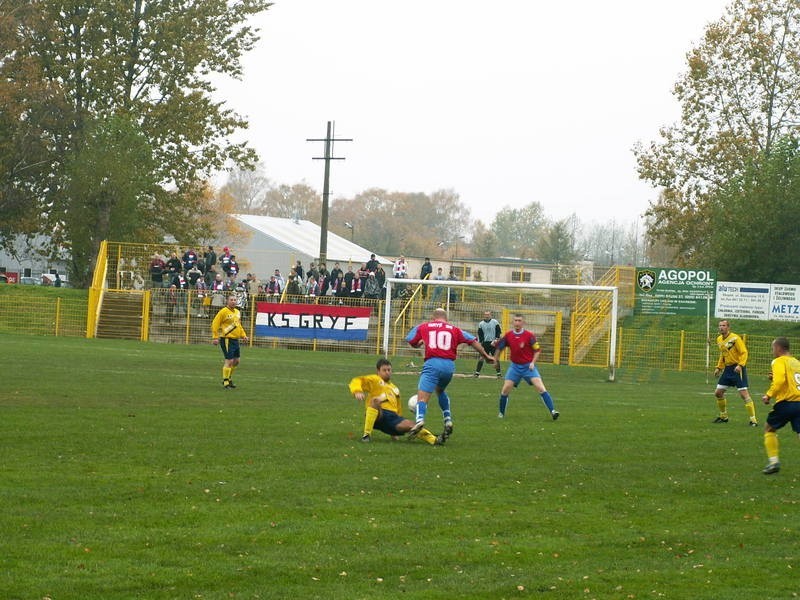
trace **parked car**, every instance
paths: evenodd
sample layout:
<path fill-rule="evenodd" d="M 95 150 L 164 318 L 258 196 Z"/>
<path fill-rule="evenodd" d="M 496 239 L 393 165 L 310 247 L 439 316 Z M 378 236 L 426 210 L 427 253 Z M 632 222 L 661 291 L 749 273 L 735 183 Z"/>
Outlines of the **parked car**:
<path fill-rule="evenodd" d="M 8 279 L 6 275 L 0 274 L 0 283 L 7 283 L 8 281 Z"/>
<path fill-rule="evenodd" d="M 19 283 L 23 285 L 42 285 L 41 278 L 31 277 L 20 277 Z"/>

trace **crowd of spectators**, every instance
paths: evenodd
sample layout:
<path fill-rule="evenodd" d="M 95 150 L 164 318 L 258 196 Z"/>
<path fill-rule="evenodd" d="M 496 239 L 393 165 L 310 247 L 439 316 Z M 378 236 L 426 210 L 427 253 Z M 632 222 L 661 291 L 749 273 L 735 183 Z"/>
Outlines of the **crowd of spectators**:
<path fill-rule="evenodd" d="M 225 304 L 225 297 L 230 293 L 237 295 L 237 306 L 245 318 L 249 308 L 259 301 L 307 302 L 325 298 L 334 303 L 344 304 L 346 299 L 376 301 L 385 296 L 386 272 L 374 254 L 359 266 L 348 264 L 345 269 L 336 261 L 329 271 L 326 264 L 311 262 L 306 269 L 299 259 L 284 277 L 279 268 L 275 268 L 267 281 L 260 281 L 253 272 L 241 277 L 238 261 L 229 247 L 224 247 L 218 256 L 212 246 L 208 246 L 201 255 L 192 248 L 187 248 L 180 257 L 173 251 L 169 257 L 153 254 L 149 267 L 151 289 L 162 289 L 167 324 L 172 322 L 176 314 L 182 314 L 179 307 L 186 306 L 195 318 L 212 318 Z M 419 278 L 445 280 L 440 267 L 435 274 L 429 259 L 425 258 Z M 404 256 L 400 256 L 392 265 L 392 275 L 397 278 L 408 278 L 408 269 Z M 439 300 L 441 288 L 437 286 L 433 291 L 432 300 Z M 396 286 L 397 293 L 403 295 L 403 286 Z M 455 278 L 451 270 L 450 278 Z"/>

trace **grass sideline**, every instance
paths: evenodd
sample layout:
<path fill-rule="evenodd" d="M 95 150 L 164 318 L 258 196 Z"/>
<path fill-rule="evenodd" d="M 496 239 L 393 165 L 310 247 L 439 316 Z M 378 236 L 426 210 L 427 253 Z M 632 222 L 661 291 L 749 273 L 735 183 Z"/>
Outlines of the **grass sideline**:
<path fill-rule="evenodd" d="M 647 371 L 617 371 L 617 383 L 608 383 L 603 370 L 543 366 L 543 376 L 563 416 L 554 423 L 528 387 L 512 394 L 507 420 L 496 419 L 498 380 L 458 378 L 450 385 L 456 429 L 446 447 L 434 448 L 420 442 L 392 442 L 380 433 L 371 445 L 358 442 L 364 411 L 346 392 L 350 376 L 373 371 L 375 356 L 245 348 L 235 391 L 220 390 L 221 353 L 211 346 L 179 346 L 71 338 L 24 338 L 0 335 L 6 356 L 0 399 L 0 501 L 4 507 L 0 521 L 0 598 L 102 599 L 233 598 L 610 598 L 777 599 L 798 597 L 796 521 L 800 451 L 788 429 L 781 432 L 783 472 L 769 478 L 759 472 L 765 462 L 761 429 L 748 428 L 741 402 L 731 396 L 731 423 L 711 425 L 716 409 L 703 375 Z M 415 392 L 415 374 L 395 376 L 405 398 Z M 753 396 L 762 393 L 767 381 L 754 377 Z M 439 432 L 438 409 L 433 407 L 430 425 Z M 459 361 L 459 372 L 471 372 L 473 361 Z M 409 372 L 401 358 L 394 370 Z M 767 409 L 757 406 L 762 422 Z"/>

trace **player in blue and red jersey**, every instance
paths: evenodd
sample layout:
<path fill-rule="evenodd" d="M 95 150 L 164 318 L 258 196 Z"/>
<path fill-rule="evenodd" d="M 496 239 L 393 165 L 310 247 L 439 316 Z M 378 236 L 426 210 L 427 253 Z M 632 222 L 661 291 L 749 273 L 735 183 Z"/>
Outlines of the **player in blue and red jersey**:
<path fill-rule="evenodd" d="M 499 400 L 499 417 L 504 418 L 508 403 L 508 397 L 512 389 L 518 386 L 521 380 L 525 380 L 529 385 L 533 385 L 539 393 L 544 403 L 549 410 L 553 421 L 559 418 L 559 412 L 555 410 L 552 398 L 546 389 L 536 366 L 535 362 L 541 352 L 541 348 L 534 333 L 524 328 L 524 321 L 522 315 L 516 313 L 512 320 L 512 329 L 504 334 L 496 344 L 495 356 L 499 356 L 499 352 L 508 346 L 510 354 L 510 365 L 506 373 Z"/>
<path fill-rule="evenodd" d="M 454 375 L 458 344 L 468 344 L 481 354 L 486 362 L 493 363 L 495 359 L 488 354 L 474 336 L 449 323 L 447 319 L 447 312 L 440 307 L 433 311 L 433 320 L 414 327 L 405 339 L 413 348 L 425 347 L 424 365 L 419 378 L 417 397 L 416 422 L 414 428 L 408 433 L 411 437 L 423 429 L 429 398 L 435 391 L 444 417 L 444 428 L 441 439 L 442 444 L 453 432 L 453 424 L 450 406 L 450 400 L 445 390 Z"/>

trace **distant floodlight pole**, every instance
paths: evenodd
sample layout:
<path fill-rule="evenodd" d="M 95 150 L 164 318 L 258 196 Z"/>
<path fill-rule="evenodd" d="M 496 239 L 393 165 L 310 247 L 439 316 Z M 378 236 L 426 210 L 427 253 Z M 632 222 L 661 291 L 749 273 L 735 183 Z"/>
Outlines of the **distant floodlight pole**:
<path fill-rule="evenodd" d="M 325 138 L 319 138 L 307 139 L 306 141 L 312 142 L 325 141 L 325 153 L 324 157 L 313 157 L 313 160 L 325 160 L 321 218 L 320 227 L 320 248 L 318 260 L 319 263 L 327 263 L 327 243 L 329 198 L 330 160 L 344 160 L 344 158 L 333 157 L 333 141 L 354 141 L 351 139 L 337 139 L 333 137 L 334 122 L 328 120 L 327 125 L 327 133 Z"/>
<path fill-rule="evenodd" d="M 350 229 L 351 235 L 351 241 L 354 241 L 354 226 L 353 224 L 349 222 L 345 222 L 344 224 L 346 228 Z"/>

